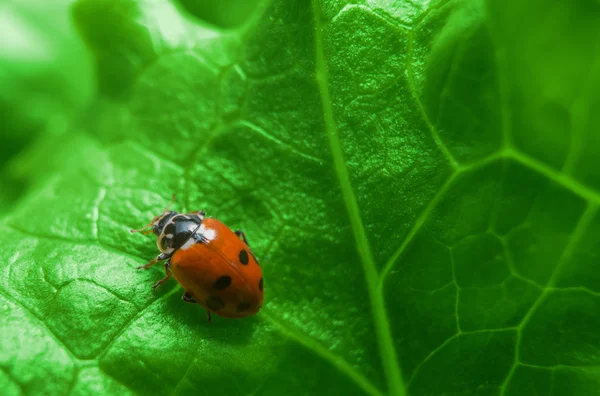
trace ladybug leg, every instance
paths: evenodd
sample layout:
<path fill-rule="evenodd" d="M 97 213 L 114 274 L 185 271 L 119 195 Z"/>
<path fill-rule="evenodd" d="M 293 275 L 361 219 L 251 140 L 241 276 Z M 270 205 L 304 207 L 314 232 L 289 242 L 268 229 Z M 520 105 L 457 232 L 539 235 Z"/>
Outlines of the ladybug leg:
<path fill-rule="evenodd" d="M 197 302 L 193 296 L 187 291 L 185 291 L 181 298 L 182 298 L 183 301 L 189 303 L 197 303 Z"/>
<path fill-rule="evenodd" d="M 137 267 L 138 271 L 140 269 L 146 269 L 152 266 L 158 262 L 166 259 L 169 258 L 170 254 L 162 253 L 148 263 L 144 265 Z"/>
<path fill-rule="evenodd" d="M 165 272 L 166 276 L 162 279 L 155 283 L 152 287 L 153 291 L 154 291 L 163 284 L 167 281 L 172 277 L 172 273 L 170 269 L 170 260 L 166 262 L 164 266 L 165 268 Z"/>
<path fill-rule="evenodd" d="M 234 233 L 239 237 L 245 242 L 247 246 L 249 246 L 244 232 L 240 230 L 236 230 Z"/>
<path fill-rule="evenodd" d="M 207 314 L 207 320 L 210 324 L 211 322 L 211 312 L 207 310 L 206 312 Z"/>

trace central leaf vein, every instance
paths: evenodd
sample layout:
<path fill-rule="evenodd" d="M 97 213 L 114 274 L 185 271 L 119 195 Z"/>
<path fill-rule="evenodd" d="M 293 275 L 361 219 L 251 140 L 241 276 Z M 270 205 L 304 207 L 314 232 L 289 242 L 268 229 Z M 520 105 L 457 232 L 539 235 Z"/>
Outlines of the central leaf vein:
<path fill-rule="evenodd" d="M 316 75 L 324 116 L 325 130 L 328 138 L 336 173 L 351 224 L 357 248 L 364 270 L 379 348 L 389 393 L 393 395 L 405 396 L 405 389 L 396 355 L 382 293 L 378 287 L 379 279 L 374 260 L 365 231 L 357 201 L 350 181 L 350 177 L 345 162 L 337 129 L 329 89 L 329 81 L 328 70 L 324 50 L 324 40 L 322 35 L 321 14 L 318 0 L 312 0 L 316 54 Z"/>

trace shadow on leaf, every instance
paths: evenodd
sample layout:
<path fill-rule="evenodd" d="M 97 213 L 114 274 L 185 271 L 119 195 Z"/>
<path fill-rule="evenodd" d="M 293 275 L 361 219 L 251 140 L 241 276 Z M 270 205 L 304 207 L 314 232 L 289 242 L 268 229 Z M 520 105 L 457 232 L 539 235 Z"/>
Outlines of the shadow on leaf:
<path fill-rule="evenodd" d="M 212 323 L 207 321 L 205 308 L 197 304 L 184 303 L 181 299 L 184 290 L 180 287 L 177 291 L 167 298 L 165 315 L 169 315 L 183 327 L 189 327 L 191 331 L 195 332 L 203 338 L 208 340 L 217 339 L 233 344 L 245 344 L 249 342 L 254 331 L 258 323 L 256 316 L 238 319 L 225 318 L 212 313 Z"/>

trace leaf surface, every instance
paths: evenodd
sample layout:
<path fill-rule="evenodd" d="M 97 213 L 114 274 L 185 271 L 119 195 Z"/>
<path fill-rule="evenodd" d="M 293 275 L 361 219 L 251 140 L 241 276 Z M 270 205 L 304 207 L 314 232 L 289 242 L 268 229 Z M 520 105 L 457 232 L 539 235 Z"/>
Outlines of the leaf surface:
<path fill-rule="evenodd" d="M 368 0 L 350 4 L 339 1 L 260 1 L 235 29 L 216 28 L 174 1 L 80 0 L 73 5 L 73 19 L 95 62 L 98 94 L 91 108 L 65 137 L 21 159 L 36 182 L 1 223 L 0 243 L 4 259 L 0 264 L 0 388 L 11 394 L 217 394 L 462 395 L 597 394 L 600 383 L 598 372 L 600 281 L 594 266 L 600 253 L 600 191 L 597 91 L 600 73 L 595 49 L 600 6 L 589 2 L 555 3 L 504 1 L 446 1 L 428 2 Z M 164 275 L 160 265 L 140 273 L 134 269 L 157 255 L 154 238 L 129 233 L 163 210 L 172 192 L 176 194 L 175 211 L 203 210 L 246 234 L 264 270 L 266 302 L 259 315 L 239 321 L 216 317 L 209 325 L 200 307 L 181 302 L 182 289 L 172 280 L 152 294 L 150 286 Z M 553 31 L 529 23 L 534 17 L 554 26 Z"/>

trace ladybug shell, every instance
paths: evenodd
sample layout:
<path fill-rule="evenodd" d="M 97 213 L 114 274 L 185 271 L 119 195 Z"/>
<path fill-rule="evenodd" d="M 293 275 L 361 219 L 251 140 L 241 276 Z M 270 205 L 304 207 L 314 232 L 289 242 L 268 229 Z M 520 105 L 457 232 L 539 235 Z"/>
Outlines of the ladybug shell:
<path fill-rule="evenodd" d="M 173 254 L 171 261 L 171 270 L 174 276 L 187 292 L 202 306 L 209 311 L 224 317 L 237 318 L 252 316 L 259 311 L 263 303 L 263 277 L 261 268 L 246 243 L 225 225 L 214 218 L 204 218 L 200 227 L 192 238 Z"/>

